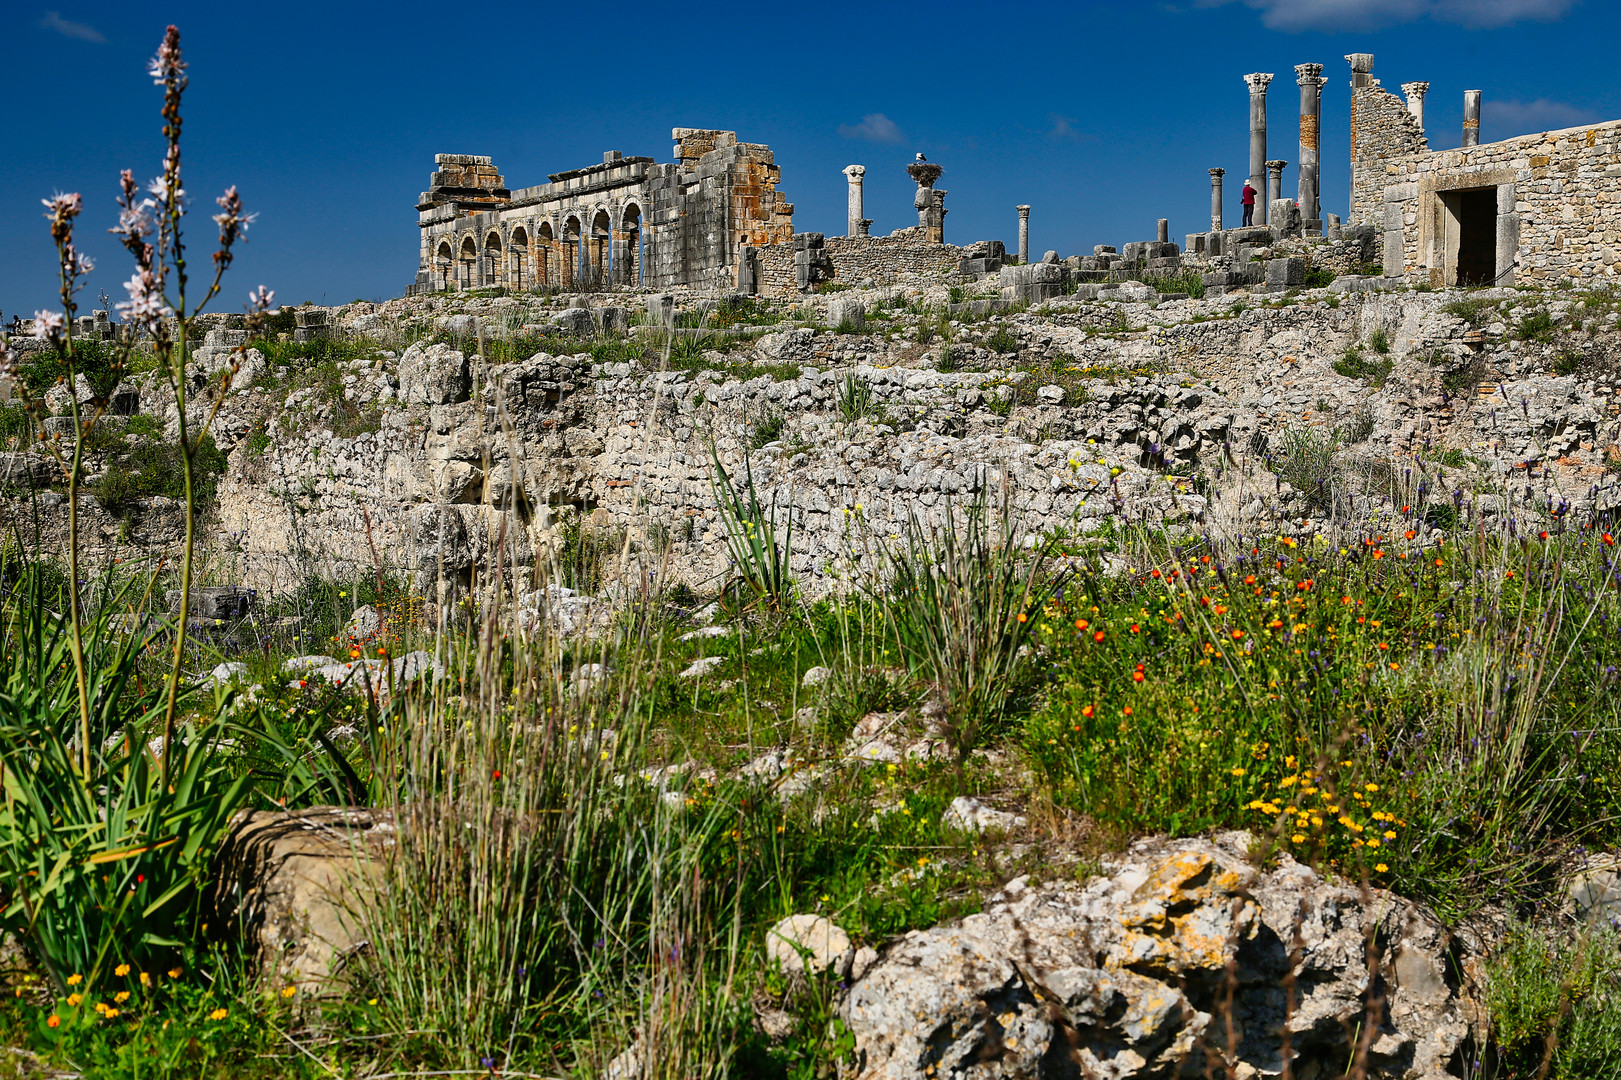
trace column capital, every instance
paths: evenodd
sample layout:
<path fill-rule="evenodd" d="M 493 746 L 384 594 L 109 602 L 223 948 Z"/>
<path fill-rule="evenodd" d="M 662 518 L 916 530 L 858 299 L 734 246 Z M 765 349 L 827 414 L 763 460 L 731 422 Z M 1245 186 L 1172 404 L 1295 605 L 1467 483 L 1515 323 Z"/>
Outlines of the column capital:
<path fill-rule="evenodd" d="M 1248 85 L 1252 95 L 1265 93 L 1267 87 L 1275 76 L 1271 73 L 1251 73 L 1243 76 L 1244 80 Z"/>
<path fill-rule="evenodd" d="M 1353 74 L 1367 75 L 1372 73 L 1374 62 L 1374 54 L 1366 53 L 1346 54 L 1344 58 L 1351 67 Z"/>
<path fill-rule="evenodd" d="M 1288 166 L 1289 162 L 1282 160 L 1268 160 L 1265 164 L 1269 171 L 1276 172 L 1280 172 Z"/>
<path fill-rule="evenodd" d="M 1031 206 L 1026 204 L 1021 204 L 1016 206 L 1016 209 L 1021 216 L 1027 216 L 1031 210 Z"/>
<path fill-rule="evenodd" d="M 1294 70 L 1297 76 L 1297 84 L 1303 86 L 1320 85 L 1324 65 L 1315 63 L 1295 65 Z"/>
<path fill-rule="evenodd" d="M 1220 178 L 1224 176 L 1226 171 L 1224 168 L 1212 168 L 1208 170 L 1210 176 L 1216 178 Z"/>
<path fill-rule="evenodd" d="M 1401 84 L 1401 88 L 1405 96 L 1422 98 L 1429 91 L 1431 83 L 1424 81 L 1418 81 Z"/>
<path fill-rule="evenodd" d="M 842 171 L 848 177 L 853 180 L 857 180 L 864 176 L 866 170 L 864 165 L 854 164 L 846 166 Z"/>

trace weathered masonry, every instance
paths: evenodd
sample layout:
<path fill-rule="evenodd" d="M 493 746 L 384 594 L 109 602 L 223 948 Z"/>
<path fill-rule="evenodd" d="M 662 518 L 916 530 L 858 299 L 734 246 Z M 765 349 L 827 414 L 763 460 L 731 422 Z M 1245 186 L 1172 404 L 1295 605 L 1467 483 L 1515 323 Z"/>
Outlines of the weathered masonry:
<path fill-rule="evenodd" d="M 409 294 L 487 287 L 573 289 L 586 285 L 643 285 L 654 288 L 684 286 L 712 290 L 735 288 L 753 256 L 750 250 L 791 238 L 793 206 L 776 190 L 780 172 L 767 145 L 740 143 L 734 132 L 678 128 L 673 131 L 675 163 L 658 164 L 650 157 L 625 157 L 611 150 L 601 164 L 550 175 L 549 183 L 511 191 L 489 156 L 436 154 L 436 169 L 417 206 L 421 233 L 419 271 Z"/>
<path fill-rule="evenodd" d="M 1590 281 L 1621 276 L 1621 121 L 1517 137 L 1489 144 L 1478 144 L 1479 91 L 1467 91 L 1462 147 L 1432 152 L 1423 128 L 1423 99 L 1429 83 L 1405 83 L 1406 101 L 1382 88 L 1371 75 L 1373 56 L 1359 53 L 1352 59 L 1352 221 L 1376 227 L 1383 233 L 1384 276 L 1437 287 L 1459 285 L 1552 284 L 1565 279 Z"/>

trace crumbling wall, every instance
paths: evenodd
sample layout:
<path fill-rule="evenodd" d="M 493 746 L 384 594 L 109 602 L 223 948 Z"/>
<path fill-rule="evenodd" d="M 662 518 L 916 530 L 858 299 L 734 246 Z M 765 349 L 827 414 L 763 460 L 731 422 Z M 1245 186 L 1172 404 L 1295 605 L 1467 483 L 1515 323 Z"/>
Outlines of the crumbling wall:
<path fill-rule="evenodd" d="M 866 283 L 885 285 L 907 278 L 942 276 L 957 270 L 967 250 L 958 246 L 927 241 L 922 227 L 911 227 L 880 237 L 825 237 L 822 249 L 833 264 L 833 280 L 854 285 Z M 759 290 L 762 295 L 785 296 L 797 294 L 794 251 L 790 243 L 775 243 L 759 250 Z"/>
<path fill-rule="evenodd" d="M 1352 199 L 1349 224 L 1382 225 L 1384 187 L 1388 181 L 1388 162 L 1393 158 L 1429 150 L 1423 130 L 1402 99 L 1379 86 L 1376 79 L 1373 84 L 1353 90 L 1351 116 Z"/>

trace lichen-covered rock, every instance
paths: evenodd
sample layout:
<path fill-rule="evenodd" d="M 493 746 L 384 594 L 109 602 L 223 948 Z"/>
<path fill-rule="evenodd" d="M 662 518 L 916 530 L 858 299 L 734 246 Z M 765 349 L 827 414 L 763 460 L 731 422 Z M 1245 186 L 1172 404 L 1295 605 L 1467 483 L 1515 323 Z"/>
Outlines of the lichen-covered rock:
<path fill-rule="evenodd" d="M 1284 855 L 1278 868 L 1259 872 L 1246 858 L 1247 834 L 1228 834 L 1213 840 L 1145 841 L 1106 863 L 1107 877 L 1029 888 L 1018 878 L 977 914 L 951 925 L 911 933 L 891 945 L 849 993 L 843 1015 L 856 1043 L 860 1075 L 871 1080 L 988 1080 L 1018 1077 L 1096 1077 L 1111 1080 L 1188 1075 L 1280 1076 L 1285 1029 L 1295 1077 L 1337 1076 L 1352 1059 L 1369 1008 L 1369 940 L 1374 944 L 1378 975 L 1372 982 L 1378 1026 L 1368 1042 L 1370 1076 L 1443 1078 L 1469 1034 L 1470 1001 L 1459 988 L 1454 942 L 1430 914 L 1403 898 L 1329 882 Z"/>
<path fill-rule="evenodd" d="M 400 399 L 409 404 L 429 405 L 450 404 L 467 400 L 472 383 L 468 358 L 461 352 L 441 343 L 425 345 L 419 342 L 410 346 L 398 360 Z"/>

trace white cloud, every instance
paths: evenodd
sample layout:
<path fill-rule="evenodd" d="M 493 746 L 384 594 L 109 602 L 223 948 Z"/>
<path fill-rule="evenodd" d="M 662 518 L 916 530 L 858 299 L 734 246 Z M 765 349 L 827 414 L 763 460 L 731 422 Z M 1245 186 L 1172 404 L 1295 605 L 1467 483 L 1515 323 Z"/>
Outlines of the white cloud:
<path fill-rule="evenodd" d="M 1260 11 L 1263 25 L 1271 29 L 1288 32 L 1311 31 L 1367 31 L 1423 19 L 1460 24 L 1472 28 L 1499 27 L 1526 20 L 1549 21 L 1560 19 L 1580 0 L 1238 0 L 1248 7 Z M 1197 7 L 1225 6 L 1236 0 L 1197 0 Z"/>
<path fill-rule="evenodd" d="M 1601 119 L 1596 112 L 1563 102 L 1542 98 L 1527 102 L 1509 99 L 1495 100 L 1486 95 L 1482 103 L 1482 125 L 1492 142 L 1513 136 L 1580 126 Z"/>
<path fill-rule="evenodd" d="M 1057 113 L 1048 113 L 1048 119 L 1052 125 L 1047 134 L 1048 138 L 1058 140 L 1078 141 L 1081 137 L 1081 133 L 1074 127 L 1075 118 L 1067 117 Z"/>
<path fill-rule="evenodd" d="M 53 31 L 67 37 L 93 43 L 105 43 L 107 39 L 103 34 L 87 24 L 66 20 L 57 11 L 48 11 L 39 21 L 40 27 Z"/>
<path fill-rule="evenodd" d="M 906 137 L 896 123 L 882 113 L 866 114 L 860 123 L 855 125 L 840 125 L 837 130 L 842 137 L 880 143 L 900 143 L 906 141 Z"/>

